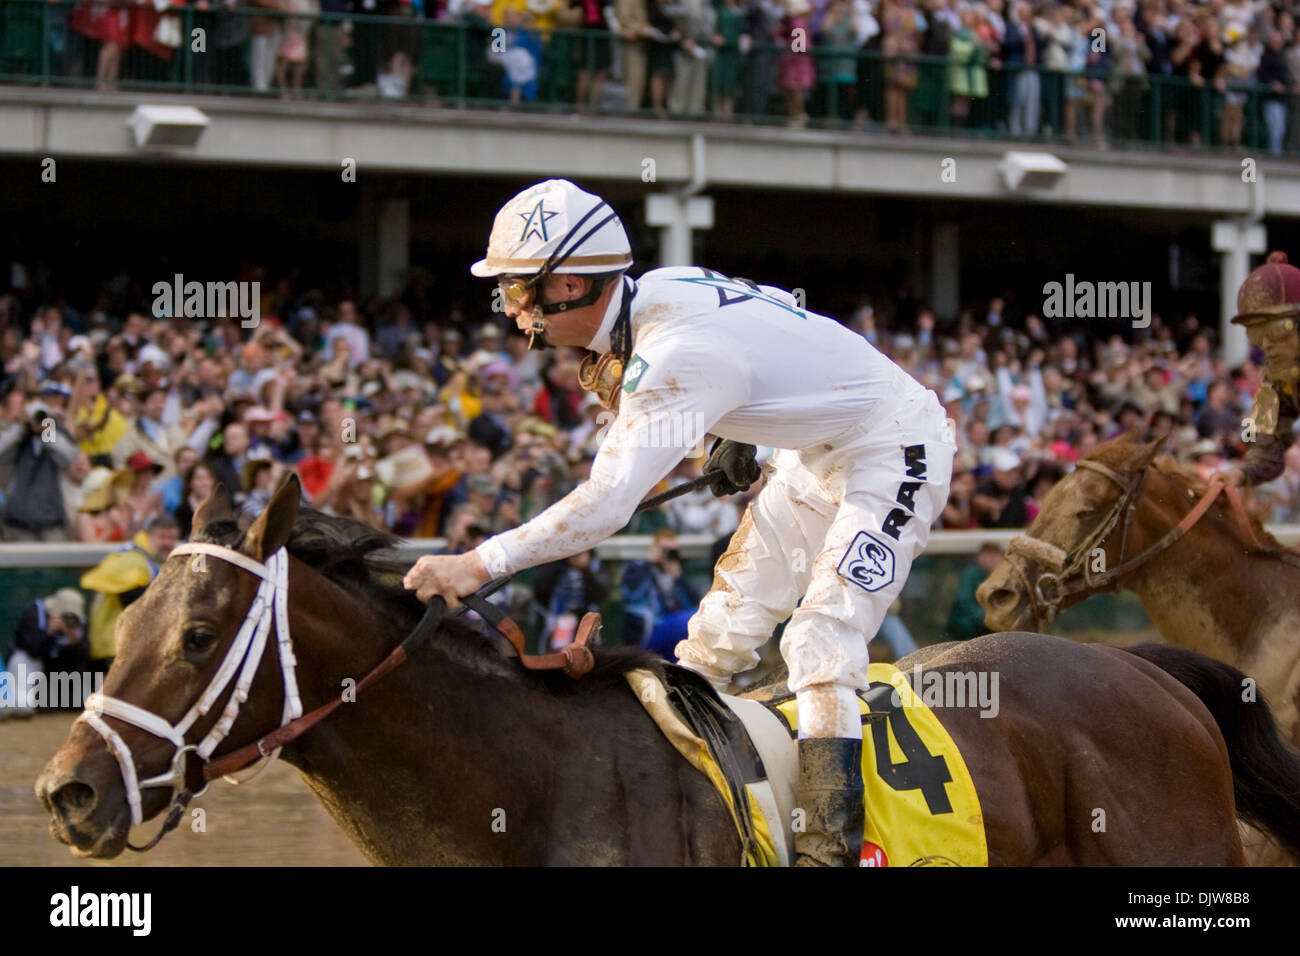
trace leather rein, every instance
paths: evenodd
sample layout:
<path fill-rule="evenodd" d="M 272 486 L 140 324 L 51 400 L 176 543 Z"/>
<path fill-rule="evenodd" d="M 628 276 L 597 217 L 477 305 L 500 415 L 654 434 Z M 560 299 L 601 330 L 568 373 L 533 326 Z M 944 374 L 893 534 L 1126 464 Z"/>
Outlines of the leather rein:
<path fill-rule="evenodd" d="M 304 714 L 298 694 L 288 616 L 288 552 L 282 547 L 263 563 L 222 545 L 196 542 L 179 545 L 167 558 L 188 554 L 219 559 L 262 579 L 240 629 L 204 692 L 177 725 L 137 705 L 102 694 L 92 695 L 78 720 L 85 721 L 102 737 L 118 761 L 134 826 L 142 822 L 142 790 L 167 787 L 174 792 L 161 829 L 145 846 L 126 845 L 136 853 L 149 850 L 178 825 L 189 801 L 205 792 L 209 782 L 221 777 L 233 783 L 246 783 L 272 763 L 282 749 L 331 715 L 346 700 L 342 695 Z M 444 619 L 474 610 L 495 629 L 524 668 L 531 670 L 559 670 L 572 678 L 580 678 L 595 666 L 589 643 L 599 635 L 600 615 L 593 611 L 582 618 L 573 641 L 557 652 L 538 655 L 524 653 L 525 637 L 515 622 L 485 600 L 510 582 L 512 575 L 488 583 L 476 593 L 462 598 L 461 606 L 449 613 L 443 600 L 431 600 L 421 618 L 405 639 L 355 685 L 356 695 L 399 667 L 419 644 L 432 636 Z M 281 726 L 251 743 L 213 759 L 211 755 L 233 725 L 248 694 L 273 625 L 285 688 L 285 701 Z M 170 771 L 139 781 L 128 744 L 103 721 L 105 714 L 172 743 L 175 750 Z M 240 676 L 217 723 L 199 745 L 187 742 L 186 731 L 211 709 L 238 671 Z M 192 792 L 188 786 L 190 754 L 202 760 L 202 786 Z M 262 759 L 266 763 L 241 780 L 230 775 Z"/>
<path fill-rule="evenodd" d="M 1071 553 L 1025 533 L 1010 541 L 1007 556 L 1030 602 L 1037 623 L 1043 626 L 1052 622 L 1066 599 L 1115 587 L 1120 579 L 1170 547 L 1195 526 L 1222 493 L 1226 495 L 1249 540 L 1256 549 L 1264 549 L 1253 529 L 1237 488 L 1227 483 L 1221 473 L 1212 476 L 1205 492 L 1183 519 L 1149 547 L 1124 561 L 1128 535 L 1150 468 L 1144 468 L 1132 482 L 1101 462 L 1084 459 L 1075 466 L 1102 475 L 1119 487 L 1122 493 L 1101 523 Z M 1092 553 L 1102 545 L 1123 517 L 1119 553 L 1121 564 L 1097 573 L 1092 570 Z M 1022 559 L 1027 559 L 1047 568 L 1031 580 Z"/>

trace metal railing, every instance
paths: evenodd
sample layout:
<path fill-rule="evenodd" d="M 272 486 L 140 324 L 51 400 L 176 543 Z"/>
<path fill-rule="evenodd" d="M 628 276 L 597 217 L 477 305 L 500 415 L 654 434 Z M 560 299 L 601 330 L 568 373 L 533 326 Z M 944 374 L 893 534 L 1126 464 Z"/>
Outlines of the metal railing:
<path fill-rule="evenodd" d="M 89 568 L 123 546 L 118 543 L 47 542 L 43 543 L 0 543 L 0 569 L 71 568 Z M 950 556 L 975 555 L 985 543 L 997 544 L 1004 549 L 1014 536 L 1025 533 L 1023 529 L 983 529 L 979 530 L 939 530 L 931 533 L 925 554 Z M 645 558 L 649 553 L 654 538 L 650 535 L 614 535 L 596 547 L 597 556 L 604 560 L 620 562 Z M 706 534 L 678 535 L 678 549 L 684 557 L 694 559 L 707 558 L 717 538 Z M 421 555 L 436 553 L 445 546 L 445 538 L 404 539 L 396 550 L 398 554 L 413 561 Z M 1272 524 L 1266 528 L 1282 545 L 1293 547 L 1300 543 L 1300 524 Z"/>
<path fill-rule="evenodd" d="M 120 89 L 276 97 L 288 93 L 276 80 L 276 53 L 286 33 L 305 40 L 303 96 L 321 100 L 386 100 L 571 113 L 582 72 L 592 76 L 623 61 L 633 46 L 609 32 L 555 28 L 537 31 L 499 27 L 469 14 L 452 21 L 356 14 L 302 14 L 212 3 L 167 8 L 171 29 L 161 28 L 153 5 L 130 2 L 86 3 L 69 0 L 0 0 L 0 83 L 90 88 L 100 85 L 110 37 L 126 44 L 110 85 Z M 784 58 L 806 55 L 814 61 L 808 125 L 826 128 L 850 128 L 865 115 L 873 126 L 882 122 L 886 91 L 892 87 L 906 92 L 906 128 L 920 133 L 1057 141 L 1069 127 L 1081 142 L 1091 140 L 1091 105 L 1097 96 L 1107 101 L 1106 140 L 1129 146 L 1267 150 L 1269 143 L 1268 117 L 1287 128 L 1284 152 L 1300 153 L 1300 97 L 1247 83 L 1218 88 L 1179 77 L 1150 74 L 1128 76 L 990 67 L 980 62 L 929 56 L 888 58 L 877 52 L 812 43 L 805 54 L 774 44 L 756 44 L 743 55 L 735 40 L 709 52 L 707 118 L 715 119 L 718 100 L 729 95 L 736 103 L 730 121 L 786 123 L 777 77 Z M 536 79 L 520 82 L 519 103 L 511 104 L 506 63 L 518 48 L 536 61 Z M 597 107 L 612 114 L 673 117 L 664 110 L 628 109 L 621 85 L 612 82 Z M 1241 113 L 1241 143 L 1225 142 L 1224 113 Z M 1025 130 L 1019 120 L 1037 113 L 1037 128 Z M 292 86 L 293 67 L 286 64 L 285 85 Z"/>
<path fill-rule="evenodd" d="M 962 570 L 983 544 L 991 542 L 1004 547 L 1021 529 L 990 529 L 986 530 L 933 532 L 924 554 L 915 561 L 902 595 L 902 618 L 921 644 L 943 639 Z M 22 607 L 30 600 L 48 595 L 62 586 L 77 586 L 80 575 L 121 544 L 67 543 L 0 543 L 0 648 L 6 646 Z M 1100 594 L 1066 612 L 1052 628 L 1053 632 L 1093 637 L 1144 630 L 1151 625 L 1133 594 Z M 619 633 L 622 611 L 617 586 L 621 564 L 648 557 L 653 539 L 650 535 L 616 535 L 595 548 L 611 592 L 604 606 L 612 635 Z M 679 535 L 678 544 L 688 575 L 701 591 L 708 588 L 711 572 L 710 554 L 716 539 L 709 535 Z M 402 542 L 397 552 L 412 562 L 421 554 L 433 553 L 444 547 L 444 539 L 410 539 Z M 1300 544 L 1300 524 L 1271 525 L 1267 529 L 1285 546 Z M 521 577 L 526 585 L 528 572 Z"/>

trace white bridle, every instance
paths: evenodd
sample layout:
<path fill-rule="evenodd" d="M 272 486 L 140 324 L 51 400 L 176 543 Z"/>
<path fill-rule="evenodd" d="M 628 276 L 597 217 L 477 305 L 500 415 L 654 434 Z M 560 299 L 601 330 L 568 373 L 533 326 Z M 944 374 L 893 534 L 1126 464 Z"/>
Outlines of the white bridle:
<path fill-rule="evenodd" d="M 146 709 L 101 693 L 91 694 L 78 720 L 83 720 L 103 737 L 120 766 L 134 825 L 142 823 L 141 789 L 170 786 L 178 792 L 184 782 L 185 754 L 192 751 L 206 762 L 228 733 L 249 693 L 273 621 L 276 627 L 277 646 L 284 687 L 282 726 L 302 715 L 287 610 L 288 553 L 281 547 L 262 564 L 228 547 L 209 543 L 193 542 L 174 547 L 169 557 L 188 554 L 216 557 L 260 577 L 260 585 L 240 629 L 207 688 L 179 722 L 174 725 Z M 101 715 L 111 716 L 172 743 L 177 748 L 171 772 L 139 781 L 132 752 L 121 736 L 105 723 Z M 187 744 L 185 736 L 193 724 L 211 709 L 238 671 L 239 678 L 219 720 L 198 745 Z M 224 778 L 233 783 L 245 782 L 260 774 L 280 753 L 278 748 L 263 755 L 262 765 L 244 779 Z"/>

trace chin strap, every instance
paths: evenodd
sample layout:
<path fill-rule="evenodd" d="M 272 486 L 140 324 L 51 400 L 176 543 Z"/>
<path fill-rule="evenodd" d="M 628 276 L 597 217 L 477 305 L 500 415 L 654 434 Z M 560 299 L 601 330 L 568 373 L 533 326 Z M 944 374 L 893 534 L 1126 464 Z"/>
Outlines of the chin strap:
<path fill-rule="evenodd" d="M 529 348 L 539 350 L 551 347 L 545 338 L 546 327 L 545 316 L 591 305 L 599 299 L 611 277 L 607 276 L 595 276 L 587 292 L 575 300 L 552 303 L 544 303 L 540 301 L 540 287 L 534 284 L 531 289 L 524 283 L 521 298 L 525 301 L 530 301 L 532 312 L 529 334 Z M 531 301 L 527 298 L 531 293 Z"/>

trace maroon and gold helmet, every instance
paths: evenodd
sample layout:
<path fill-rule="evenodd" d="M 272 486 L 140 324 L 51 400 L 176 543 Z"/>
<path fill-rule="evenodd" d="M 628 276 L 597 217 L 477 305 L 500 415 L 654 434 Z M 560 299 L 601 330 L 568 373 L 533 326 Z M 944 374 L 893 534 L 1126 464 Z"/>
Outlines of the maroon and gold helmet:
<path fill-rule="evenodd" d="M 1238 314 L 1230 321 L 1245 327 L 1256 361 L 1263 362 L 1265 377 L 1270 381 L 1283 385 L 1293 393 L 1300 380 L 1300 336 L 1296 327 L 1300 319 L 1300 269 L 1289 264 L 1285 252 L 1275 251 L 1269 255 L 1265 263 L 1250 273 L 1238 292 Z"/>
<path fill-rule="evenodd" d="M 1248 326 L 1275 320 L 1282 317 L 1300 315 L 1300 269 L 1290 264 L 1284 252 L 1276 251 L 1269 254 L 1265 263 L 1252 271 L 1240 287 L 1237 297 L 1238 314 L 1231 319 L 1233 323 Z"/>

